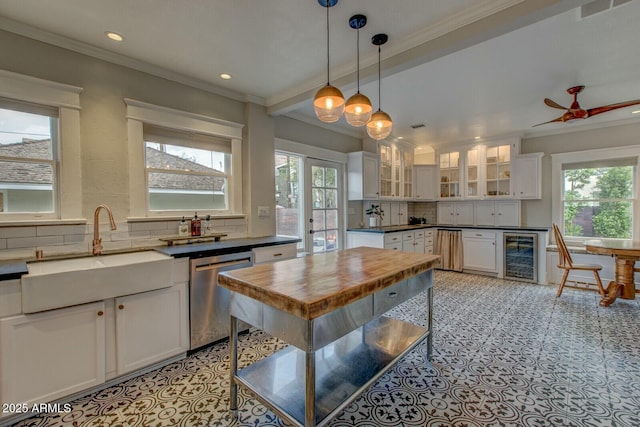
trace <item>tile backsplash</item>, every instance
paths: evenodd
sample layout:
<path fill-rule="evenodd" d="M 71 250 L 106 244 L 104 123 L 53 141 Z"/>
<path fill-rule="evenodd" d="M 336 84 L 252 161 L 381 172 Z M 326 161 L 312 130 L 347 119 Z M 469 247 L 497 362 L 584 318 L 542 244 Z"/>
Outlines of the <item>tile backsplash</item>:
<path fill-rule="evenodd" d="M 0 260 L 7 259 L 26 259 L 35 257 L 35 249 L 43 250 L 44 257 L 66 254 L 91 252 L 94 228 L 93 224 L 72 224 L 70 225 L 40 225 L 0 226 Z M 99 230 L 104 251 L 163 246 L 165 243 L 158 238 L 177 236 L 179 220 L 155 221 L 116 222 L 117 229 L 112 231 L 108 223 L 100 224 Z M 247 223 L 245 218 L 211 219 L 213 232 L 228 234 L 223 239 L 247 237 Z"/>
<path fill-rule="evenodd" d="M 425 218 L 427 224 L 437 224 L 437 202 L 408 202 L 408 216 L 411 217 Z"/>

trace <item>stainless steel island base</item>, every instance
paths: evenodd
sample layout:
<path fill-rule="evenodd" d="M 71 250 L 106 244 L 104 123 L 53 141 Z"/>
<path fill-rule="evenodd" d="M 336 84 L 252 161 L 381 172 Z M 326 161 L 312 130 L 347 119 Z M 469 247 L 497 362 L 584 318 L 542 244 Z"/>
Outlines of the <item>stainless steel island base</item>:
<path fill-rule="evenodd" d="M 315 352 L 315 421 L 313 425 L 322 426 L 348 405 L 409 351 L 428 336 L 425 328 L 383 316 L 370 322 L 356 330 Z M 294 425 L 305 426 L 306 418 L 305 406 L 306 382 L 306 353 L 290 346 L 241 370 L 235 378 L 236 382 L 246 387 L 263 403 Z"/>
<path fill-rule="evenodd" d="M 432 341 L 433 270 L 428 270 L 311 320 L 303 319 L 246 296 L 232 292 L 230 307 L 231 320 L 230 335 L 230 410 L 237 415 L 237 385 L 244 386 L 264 404 L 293 425 L 306 427 L 323 426 L 404 356 L 422 341 L 427 339 L 427 359 L 431 359 Z M 290 344 L 287 348 L 238 371 L 238 320 L 245 321 Z M 426 327 L 382 316 L 383 313 L 423 291 L 427 292 L 428 301 Z"/>

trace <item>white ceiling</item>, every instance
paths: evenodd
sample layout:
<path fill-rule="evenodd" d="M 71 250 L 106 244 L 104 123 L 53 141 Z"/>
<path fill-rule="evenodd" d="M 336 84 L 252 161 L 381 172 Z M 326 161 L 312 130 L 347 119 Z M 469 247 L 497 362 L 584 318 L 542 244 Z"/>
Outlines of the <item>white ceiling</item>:
<path fill-rule="evenodd" d="M 371 35 L 382 32 L 389 34 L 389 42 L 382 47 L 382 108 L 394 119 L 393 137 L 401 137 L 417 145 L 452 143 L 515 133 L 534 135 L 640 120 L 634 106 L 573 123 L 555 123 L 533 128 L 534 124 L 554 119 L 563 113 L 543 105 L 545 96 L 567 107 L 572 100 L 565 90 L 579 84 L 587 87 L 578 97 L 583 109 L 640 98 L 640 24 L 640 0 L 636 0 L 581 20 L 578 7 L 589 0 L 340 0 L 330 10 L 331 62 L 331 83 L 340 87 L 347 98 L 355 92 L 355 70 L 356 32 L 348 26 L 348 18 L 357 12 L 367 15 L 368 23 L 360 32 L 361 89 L 377 108 L 377 48 L 370 43 Z M 365 134 L 362 128 L 350 128 L 343 119 L 331 125 L 321 124 L 312 113 L 311 100 L 315 91 L 326 83 L 326 10 L 315 0 L 55 0 L 0 0 L 0 28 L 106 59 L 235 98 L 261 103 L 274 115 L 283 114 L 357 136 Z M 125 35 L 124 43 L 113 43 L 103 35 L 108 29 Z M 218 77 L 224 71 L 234 77 L 226 82 Z M 409 126 L 421 123 L 426 127 L 414 130 Z"/>

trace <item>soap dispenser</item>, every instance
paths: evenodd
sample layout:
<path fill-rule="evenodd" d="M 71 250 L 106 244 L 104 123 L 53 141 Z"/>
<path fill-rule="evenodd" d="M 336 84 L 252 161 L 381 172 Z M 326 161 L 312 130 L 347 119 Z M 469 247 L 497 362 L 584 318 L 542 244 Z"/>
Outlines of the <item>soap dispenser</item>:
<path fill-rule="evenodd" d="M 196 211 L 195 214 L 191 221 L 191 236 L 200 236 L 201 234 L 201 221 L 198 217 Z"/>
<path fill-rule="evenodd" d="M 181 222 L 179 223 L 178 234 L 181 237 L 186 237 L 190 235 L 190 231 L 189 226 L 186 221 L 184 216 L 183 215 Z"/>
<path fill-rule="evenodd" d="M 205 219 L 202 224 L 202 235 L 205 236 L 209 236 L 212 234 L 211 223 L 211 217 L 210 215 L 206 215 Z"/>

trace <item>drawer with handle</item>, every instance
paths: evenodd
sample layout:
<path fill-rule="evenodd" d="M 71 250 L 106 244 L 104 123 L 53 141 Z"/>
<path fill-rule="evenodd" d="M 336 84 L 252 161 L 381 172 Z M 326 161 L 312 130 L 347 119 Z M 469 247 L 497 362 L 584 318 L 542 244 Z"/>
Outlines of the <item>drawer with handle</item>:
<path fill-rule="evenodd" d="M 289 243 L 291 244 L 286 244 L 253 248 L 252 253 L 253 251 L 254 264 L 258 264 L 268 262 L 273 262 L 297 257 L 297 252 L 296 243 Z"/>

